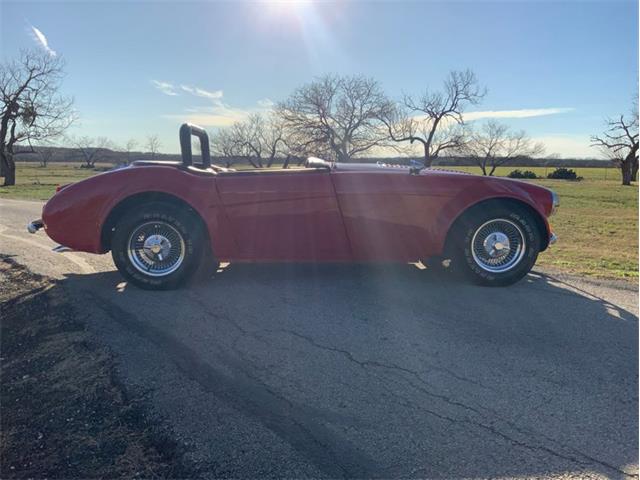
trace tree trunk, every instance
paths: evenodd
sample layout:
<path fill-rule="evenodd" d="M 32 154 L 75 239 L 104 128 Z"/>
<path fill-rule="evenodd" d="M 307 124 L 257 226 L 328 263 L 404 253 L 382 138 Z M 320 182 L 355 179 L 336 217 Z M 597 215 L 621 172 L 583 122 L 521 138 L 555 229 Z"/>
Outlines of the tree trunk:
<path fill-rule="evenodd" d="M 0 162 L 2 166 L 4 177 L 4 186 L 10 186 L 15 185 L 15 170 L 16 166 L 11 154 L 9 154 L 6 152 L 2 152 L 0 155 Z"/>
<path fill-rule="evenodd" d="M 345 153 L 341 151 L 338 151 L 338 162 L 341 163 L 347 163 L 350 161 L 350 157 Z"/>
<path fill-rule="evenodd" d="M 636 181 L 638 180 L 638 176 L 639 162 L 638 157 L 634 157 L 632 161 L 632 166 L 631 181 Z"/>
<path fill-rule="evenodd" d="M 628 158 L 621 163 L 622 183 L 623 186 L 627 186 L 631 185 L 632 178 L 633 172 L 633 161 Z"/>
<path fill-rule="evenodd" d="M 424 164 L 425 168 L 430 168 L 432 165 L 433 159 L 430 154 L 428 145 L 424 143 Z"/>
<path fill-rule="evenodd" d="M 285 169 L 289 168 L 289 165 L 291 157 L 290 155 L 287 155 L 283 164 L 282 168 Z"/>

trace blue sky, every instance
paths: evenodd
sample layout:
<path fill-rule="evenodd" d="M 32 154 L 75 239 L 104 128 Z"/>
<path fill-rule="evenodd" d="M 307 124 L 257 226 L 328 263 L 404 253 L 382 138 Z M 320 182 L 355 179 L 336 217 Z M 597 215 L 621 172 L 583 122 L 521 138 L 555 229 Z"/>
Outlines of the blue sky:
<path fill-rule="evenodd" d="M 377 78 L 390 96 L 420 92 L 426 87 L 438 87 L 450 69 L 473 69 L 489 93 L 481 105 L 473 108 L 476 118 L 494 117 L 546 144 L 546 153 L 581 157 L 597 154 L 589 145 L 589 134 L 600 132 L 604 118 L 627 112 L 638 87 L 638 3 L 634 1 L 552 1 L 446 2 L 365 1 L 159 2 L 37 2 L 0 1 L 1 38 L 0 51 L 3 59 L 14 57 L 21 48 L 48 48 L 67 61 L 63 92 L 74 96 L 81 121 L 72 132 L 79 135 L 106 136 L 121 144 L 134 137 L 142 143 L 147 134 L 160 134 L 164 152 L 178 152 L 177 132 L 181 121 L 191 120 L 213 129 L 260 110 L 287 96 L 296 87 L 323 73 L 362 74 Z"/>

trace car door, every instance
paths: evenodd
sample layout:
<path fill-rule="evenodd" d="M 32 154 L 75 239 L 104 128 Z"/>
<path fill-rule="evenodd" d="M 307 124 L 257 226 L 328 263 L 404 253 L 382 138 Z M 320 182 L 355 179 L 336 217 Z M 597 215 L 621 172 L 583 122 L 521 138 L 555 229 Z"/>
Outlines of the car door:
<path fill-rule="evenodd" d="M 370 166 L 368 171 L 351 170 L 354 166 L 343 170 L 338 169 L 333 175 L 333 180 L 354 259 L 358 261 L 414 261 L 424 258 L 439 248 L 438 240 L 440 236 L 434 229 L 434 220 L 447 201 L 446 192 L 435 182 L 430 182 L 426 175 L 409 175 L 408 170 L 375 170 Z"/>
<path fill-rule="evenodd" d="M 315 169 L 284 171 L 252 171 L 223 173 L 216 176 L 216 183 L 237 247 L 237 260 L 286 261 L 342 261 L 351 259 L 350 249 L 330 175 L 327 171 Z"/>

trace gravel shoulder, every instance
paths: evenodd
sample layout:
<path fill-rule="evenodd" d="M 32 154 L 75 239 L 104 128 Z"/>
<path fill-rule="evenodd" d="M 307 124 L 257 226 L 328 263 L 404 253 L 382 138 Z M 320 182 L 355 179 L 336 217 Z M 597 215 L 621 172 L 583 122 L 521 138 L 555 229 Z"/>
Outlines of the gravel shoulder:
<path fill-rule="evenodd" d="M 32 273 L 3 255 L 0 259 L 0 287 L 2 406 L 0 461 L 0 477 L 6 478 L 117 478 L 185 477 L 191 474 L 176 443 L 151 420 L 142 399 L 131 394 L 117 378 L 112 355 L 91 337 L 84 323 L 52 280 Z"/>

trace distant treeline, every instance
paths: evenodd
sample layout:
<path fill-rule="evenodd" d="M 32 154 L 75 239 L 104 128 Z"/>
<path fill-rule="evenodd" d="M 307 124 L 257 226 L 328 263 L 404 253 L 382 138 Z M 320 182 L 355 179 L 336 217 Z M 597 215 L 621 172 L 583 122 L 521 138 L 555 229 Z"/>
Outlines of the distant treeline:
<path fill-rule="evenodd" d="M 613 165 L 611 161 L 600 159 L 588 159 L 540 158 L 516 157 L 505 161 L 501 166 L 535 167 L 543 167 L 547 166 L 552 167 L 612 167 Z M 478 166 L 476 159 L 470 157 L 454 156 L 447 156 L 434 159 L 432 166 Z M 380 161 L 392 164 L 410 165 L 411 163 L 418 164 L 422 164 L 423 158 L 421 157 L 410 158 L 404 157 L 396 158 L 366 158 L 358 159 L 358 161 L 367 163 Z"/>
<path fill-rule="evenodd" d="M 502 166 L 535 167 L 543 166 L 556 167 L 613 167 L 612 163 L 607 160 L 593 158 L 589 159 L 581 158 L 539 158 L 517 157 L 506 161 Z M 24 162 L 41 162 L 42 158 L 40 151 L 48 149 L 51 153 L 47 162 L 74 162 L 83 163 L 83 156 L 77 148 L 57 147 L 34 147 L 35 152 L 25 147 L 17 147 L 16 160 Z M 104 149 L 101 153 L 97 163 L 119 164 L 141 160 L 181 161 L 180 154 L 155 154 L 140 152 L 121 152 L 108 149 Z M 382 162 L 392 164 L 408 165 L 422 163 L 422 157 L 364 157 L 353 160 L 358 162 L 369 163 Z M 434 159 L 433 166 L 478 166 L 473 158 L 457 156 L 445 156 Z M 224 165 L 228 158 L 212 156 L 213 163 Z M 233 164 L 249 163 L 247 159 L 235 158 Z M 284 159 L 275 163 L 274 167 L 280 166 Z M 292 166 L 298 161 L 291 161 Z"/>

